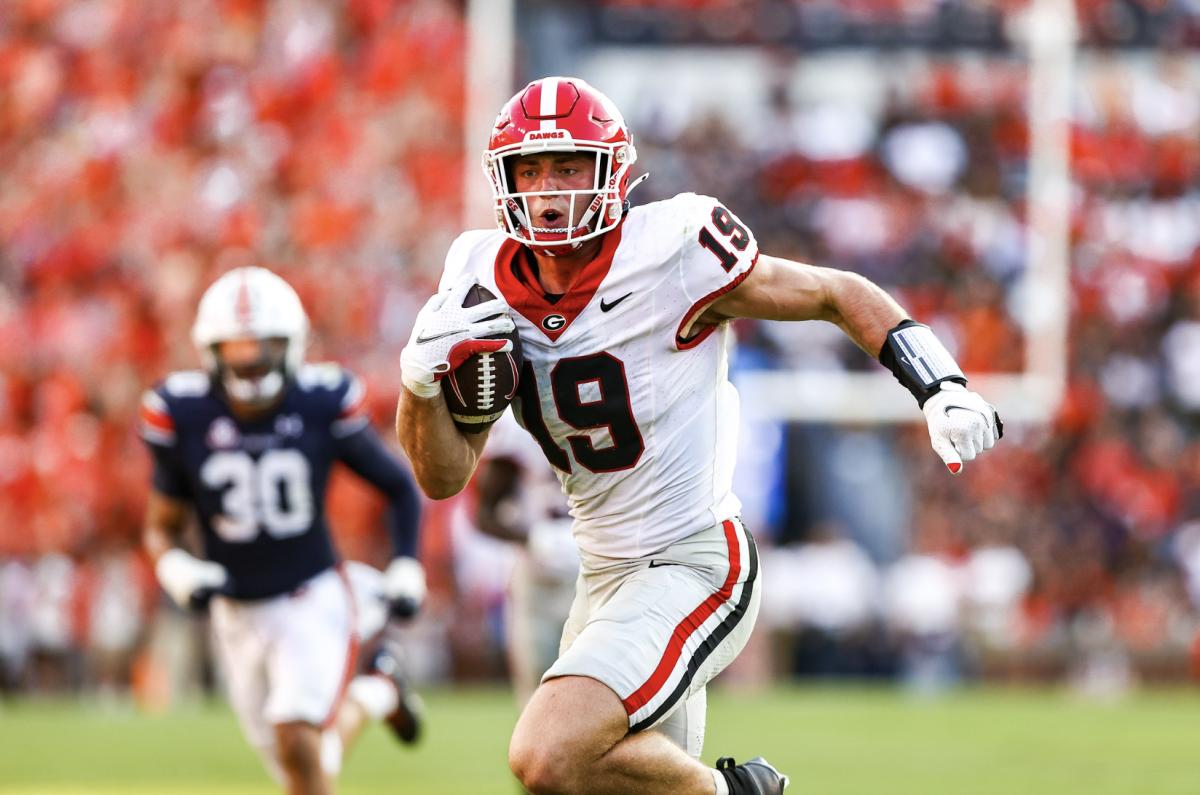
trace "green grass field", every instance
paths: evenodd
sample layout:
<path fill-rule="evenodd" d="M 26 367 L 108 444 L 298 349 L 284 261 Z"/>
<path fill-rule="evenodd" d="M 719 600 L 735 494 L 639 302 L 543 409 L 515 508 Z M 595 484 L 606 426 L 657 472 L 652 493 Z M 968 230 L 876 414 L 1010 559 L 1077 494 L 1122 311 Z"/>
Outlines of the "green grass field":
<path fill-rule="evenodd" d="M 755 694 L 716 692 L 711 699 L 706 757 L 765 755 L 793 777 L 789 793 L 922 794 L 959 793 L 1007 795 L 1037 793 L 1104 795 L 1193 795 L 1200 792 L 1200 692 L 1183 690 L 1144 693 L 1113 704 L 1086 703 L 1059 691 L 995 690 L 963 691 L 933 700 L 917 700 L 893 690 L 783 688 Z M 131 793 L 248 795 L 274 792 L 253 754 L 241 739 L 230 711 L 220 706 L 190 708 L 161 717 L 34 701 L 0 705 L 0 793 L 19 795 L 113 795 Z M 372 728 L 347 762 L 341 793 L 382 793 L 515 795 L 505 764 L 505 751 L 514 713 L 509 695 L 499 689 L 429 693 L 431 726 L 425 743 L 415 752 L 399 748 L 382 729 Z"/>

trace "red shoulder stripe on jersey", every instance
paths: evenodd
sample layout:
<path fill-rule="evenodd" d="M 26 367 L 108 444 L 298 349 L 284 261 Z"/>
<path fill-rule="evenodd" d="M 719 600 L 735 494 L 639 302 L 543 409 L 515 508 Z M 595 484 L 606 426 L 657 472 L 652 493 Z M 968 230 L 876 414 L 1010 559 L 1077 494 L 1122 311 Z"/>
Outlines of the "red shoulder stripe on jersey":
<path fill-rule="evenodd" d="M 173 433 L 175 430 L 175 423 L 169 413 L 156 410 L 143 404 L 140 408 L 139 415 L 142 422 L 149 427 L 162 432 Z"/>
<path fill-rule="evenodd" d="M 495 280 L 507 304 L 524 317 L 552 341 L 556 341 L 591 301 L 609 270 L 621 239 L 623 222 L 603 236 L 601 248 L 594 259 L 585 266 L 570 290 L 555 303 L 546 300 L 539 282 L 523 252 L 524 245 L 512 239 L 505 239 L 497 254 L 495 264 Z"/>
<path fill-rule="evenodd" d="M 739 547 L 733 522 L 727 519 L 722 524 L 727 543 L 729 559 L 729 570 L 721 589 L 711 595 L 677 625 L 657 666 L 647 681 L 623 701 L 624 709 L 631 715 L 651 701 L 665 684 L 678 661 L 686 642 L 722 604 L 728 601 L 741 572 L 741 561 Z"/>
<path fill-rule="evenodd" d="M 685 329 L 691 330 L 690 327 L 703 311 L 718 298 L 737 287 L 753 270 L 758 260 L 758 254 L 756 253 L 748 268 L 727 284 L 705 296 L 692 305 L 679 324 L 675 340 L 676 347 L 680 350 L 690 349 L 698 345 L 706 339 L 718 326 L 712 325 L 706 326 L 702 330 L 687 339 L 681 337 Z"/>
<path fill-rule="evenodd" d="M 341 680 L 330 710 L 321 725 L 322 729 L 328 729 L 334 725 L 357 666 L 359 650 L 359 645 L 356 628 L 358 622 L 357 609 L 351 584 L 343 564 L 338 564 L 335 569 L 344 589 L 347 599 L 349 615 L 348 620 L 348 645 Z"/>

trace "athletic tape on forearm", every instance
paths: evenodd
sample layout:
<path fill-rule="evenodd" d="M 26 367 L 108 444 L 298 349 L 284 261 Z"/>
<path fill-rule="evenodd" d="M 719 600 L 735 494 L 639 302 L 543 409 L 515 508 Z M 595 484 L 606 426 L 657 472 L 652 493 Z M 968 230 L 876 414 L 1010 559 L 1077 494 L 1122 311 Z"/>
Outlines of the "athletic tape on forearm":
<path fill-rule="evenodd" d="M 892 372 L 900 383 L 912 393 L 921 407 L 938 389 L 938 384 L 948 380 L 965 384 L 967 379 L 949 352 L 928 327 L 911 320 L 905 320 L 890 330 L 880 355 L 880 362 Z"/>

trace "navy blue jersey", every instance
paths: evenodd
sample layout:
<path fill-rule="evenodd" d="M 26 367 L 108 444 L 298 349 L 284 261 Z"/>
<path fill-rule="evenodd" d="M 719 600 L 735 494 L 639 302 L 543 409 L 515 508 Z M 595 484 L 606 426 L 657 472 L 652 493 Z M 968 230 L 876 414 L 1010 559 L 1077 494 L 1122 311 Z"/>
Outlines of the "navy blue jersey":
<path fill-rule="evenodd" d="M 410 477 L 383 447 L 364 413 L 364 390 L 357 379 L 337 365 L 305 365 L 290 384 L 278 407 L 266 417 L 249 422 L 236 418 L 208 374 L 196 371 L 174 373 L 142 398 L 141 431 L 155 458 L 153 487 L 164 496 L 194 504 L 201 528 L 205 557 L 227 567 L 233 598 L 259 599 L 288 592 L 337 562 L 324 511 L 327 484 L 334 461 L 342 460 L 388 496 L 398 531 L 392 533 L 401 554 L 414 553 L 417 499 Z"/>

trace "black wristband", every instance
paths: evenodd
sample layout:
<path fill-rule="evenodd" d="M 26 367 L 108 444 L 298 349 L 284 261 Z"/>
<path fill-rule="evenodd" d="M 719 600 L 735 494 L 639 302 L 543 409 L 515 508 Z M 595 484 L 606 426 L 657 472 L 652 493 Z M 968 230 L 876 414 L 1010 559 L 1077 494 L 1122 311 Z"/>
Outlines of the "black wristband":
<path fill-rule="evenodd" d="M 937 392 L 942 382 L 951 381 L 965 385 L 967 379 L 951 355 L 928 327 L 910 319 L 906 319 L 890 330 L 879 355 L 879 360 L 916 399 L 919 406 L 923 407 L 924 403 Z"/>

